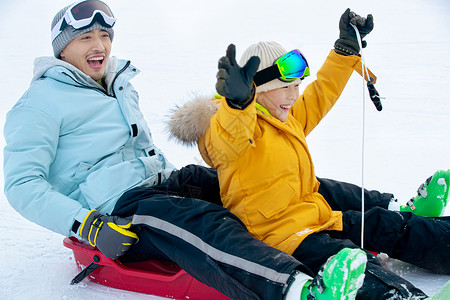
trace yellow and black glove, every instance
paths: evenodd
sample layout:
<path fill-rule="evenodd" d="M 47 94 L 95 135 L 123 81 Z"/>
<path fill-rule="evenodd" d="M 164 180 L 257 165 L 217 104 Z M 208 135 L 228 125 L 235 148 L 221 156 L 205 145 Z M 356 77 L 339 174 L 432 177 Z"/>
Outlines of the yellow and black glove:
<path fill-rule="evenodd" d="M 128 229 L 131 227 L 131 218 L 123 218 L 116 216 L 106 216 L 93 209 L 88 213 L 80 227 L 80 234 L 82 238 L 89 242 L 91 246 L 97 247 L 107 258 L 115 259 L 121 256 L 134 244 L 138 242 L 138 236 L 133 232 Z"/>

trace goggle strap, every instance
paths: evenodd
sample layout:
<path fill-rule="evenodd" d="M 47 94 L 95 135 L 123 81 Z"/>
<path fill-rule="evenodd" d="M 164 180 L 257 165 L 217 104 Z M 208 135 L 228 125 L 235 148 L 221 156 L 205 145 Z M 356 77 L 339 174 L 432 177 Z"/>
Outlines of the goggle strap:
<path fill-rule="evenodd" d="M 253 81 L 255 82 L 256 86 L 259 86 L 275 79 L 280 78 L 281 74 L 277 65 L 273 65 L 269 67 L 259 71 L 255 74 Z"/>
<path fill-rule="evenodd" d="M 90 1 L 80 1 L 70 6 L 63 16 L 52 29 L 51 35 L 52 43 L 58 35 L 69 25 L 78 30 L 86 28 L 90 26 L 96 22 L 100 22 L 104 26 L 109 27 L 113 27 L 116 21 L 116 19 L 109 8 L 106 4 L 102 2 L 107 12 L 101 8 L 95 7 L 90 16 L 85 18 L 80 19 L 76 19 L 73 15 L 72 10 L 79 5 Z M 86 20 L 91 20 L 83 26 L 77 26 L 77 24 L 84 24 Z"/>

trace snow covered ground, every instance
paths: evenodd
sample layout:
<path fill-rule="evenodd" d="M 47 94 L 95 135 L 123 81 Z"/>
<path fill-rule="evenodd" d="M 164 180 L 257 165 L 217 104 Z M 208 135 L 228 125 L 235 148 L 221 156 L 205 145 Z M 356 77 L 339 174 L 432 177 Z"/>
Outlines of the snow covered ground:
<path fill-rule="evenodd" d="M 130 60 L 143 72 L 132 81 L 141 95 L 141 105 L 152 130 L 155 142 L 178 167 L 191 163 L 202 163 L 196 148 L 186 148 L 168 140 L 163 124 L 169 109 L 190 99 L 196 94 L 213 94 L 217 62 L 229 43 L 235 43 L 238 57 L 246 47 L 260 40 L 276 40 L 289 49 L 299 48 L 307 56 L 313 75 L 318 70 L 338 35 L 338 19 L 348 6 L 361 15 L 374 14 L 375 29 L 366 39 L 368 43 L 365 53 L 366 62 L 378 77 L 377 89 L 383 97 L 383 112 L 377 112 L 369 99 L 365 101 L 366 116 L 364 182 L 367 188 L 395 193 L 401 202 L 405 202 L 413 195 L 420 184 L 436 170 L 450 168 L 450 58 L 450 4 L 447 0 L 303 1 L 230 0 L 226 1 L 192 0 L 134 1 L 106 0 L 118 18 L 113 45 L 113 54 Z M 88 282 L 70 287 L 69 282 L 77 272 L 71 251 L 62 246 L 62 237 L 30 223 L 11 209 L 3 194 L 0 194 L 0 299 L 161 299 L 157 297 L 116 290 Z M 0 86 L 3 96 L 0 105 L 0 123 L 4 123 L 5 114 L 27 88 L 32 76 L 32 63 L 36 56 L 52 55 L 50 43 L 50 23 L 57 11 L 72 1 L 36 0 L 0 0 L 0 63 L 2 71 Z M 354 75 L 336 106 L 308 138 L 318 176 L 362 184 L 361 153 L 363 103 L 362 98 L 362 83 L 359 76 Z M 394 261 L 394 269 L 429 294 L 433 294 L 449 280 L 450 276 L 438 276 Z M 314 80 L 312 75 L 305 83 Z M 0 147 L 5 146 L 2 137 Z M 0 184 L 3 191 L 3 179 Z"/>

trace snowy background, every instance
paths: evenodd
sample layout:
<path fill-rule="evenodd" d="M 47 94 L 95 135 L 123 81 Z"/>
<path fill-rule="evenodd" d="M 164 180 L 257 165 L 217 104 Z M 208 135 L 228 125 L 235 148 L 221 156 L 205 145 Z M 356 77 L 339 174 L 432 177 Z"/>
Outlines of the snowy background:
<path fill-rule="evenodd" d="M 347 7 L 364 16 L 371 12 L 374 16 L 375 29 L 366 39 L 369 45 L 364 52 L 366 63 L 378 77 L 377 89 L 383 97 L 383 112 L 378 112 L 367 98 L 364 104 L 366 113 L 364 181 L 366 187 L 394 193 L 403 204 L 413 196 L 418 186 L 438 169 L 450 169 L 450 58 L 450 4 L 449 0 L 301 1 L 229 0 L 225 1 L 197 0 L 185 1 L 136 1 L 106 0 L 117 17 L 112 54 L 132 61 L 143 72 L 132 81 L 140 93 L 142 109 L 152 130 L 155 142 L 178 167 L 191 163 L 202 163 L 196 148 L 187 148 L 169 140 L 162 124 L 172 106 L 189 100 L 196 94 L 213 95 L 217 62 L 230 42 L 236 44 L 238 57 L 248 46 L 261 40 L 276 40 L 288 50 L 299 48 L 307 56 L 313 76 L 305 80 L 305 85 L 312 81 L 338 36 L 338 20 Z M 0 193 L 0 299 L 161 299 L 157 297 L 116 290 L 88 282 L 73 286 L 68 284 L 77 272 L 71 251 L 62 246 L 63 237 L 32 224 L 13 211 L 2 193 Z M 6 113 L 28 87 L 32 76 L 32 65 L 35 57 L 52 55 L 50 40 L 50 23 L 57 11 L 73 1 L 38 0 L 0 0 L 0 64 L 2 71 L 0 86 L 3 95 L 0 105 L 0 121 L 3 126 Z M 354 75 L 350 80 L 339 102 L 308 138 L 318 176 L 362 184 L 362 161 L 363 87 L 359 75 Z M 449 280 L 450 276 L 439 276 L 402 265 L 396 271 L 432 295 Z M 0 145 L 3 149 L 4 141 L 2 136 Z"/>

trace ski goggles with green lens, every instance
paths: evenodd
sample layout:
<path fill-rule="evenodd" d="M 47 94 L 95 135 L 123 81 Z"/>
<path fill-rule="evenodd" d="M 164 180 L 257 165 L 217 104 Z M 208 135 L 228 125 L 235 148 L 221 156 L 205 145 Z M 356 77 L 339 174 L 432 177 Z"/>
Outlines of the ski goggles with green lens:
<path fill-rule="evenodd" d="M 76 29 L 81 29 L 86 28 L 92 25 L 96 21 L 100 22 L 104 26 L 109 27 L 113 27 L 116 21 L 116 19 L 110 9 L 106 4 L 101 1 L 97 0 L 88 0 L 75 3 L 67 9 L 64 15 L 56 24 L 52 29 L 51 36 L 52 41 L 69 25 Z"/>
<path fill-rule="evenodd" d="M 285 54 L 276 60 L 273 65 L 269 67 L 259 71 L 255 74 L 254 79 L 256 86 L 259 86 L 270 81 L 278 78 L 280 80 L 284 82 L 289 82 L 293 81 L 297 79 L 302 79 L 310 75 L 309 67 L 306 59 L 302 53 L 297 49 L 295 49 Z"/>

